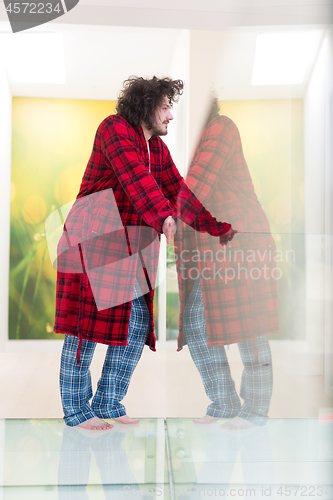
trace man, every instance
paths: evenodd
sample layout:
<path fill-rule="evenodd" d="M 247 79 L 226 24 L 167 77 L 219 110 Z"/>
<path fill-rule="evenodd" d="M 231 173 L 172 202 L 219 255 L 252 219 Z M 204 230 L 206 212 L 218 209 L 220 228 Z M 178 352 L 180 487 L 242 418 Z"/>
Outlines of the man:
<path fill-rule="evenodd" d="M 277 290 L 274 255 L 275 244 L 270 232 L 269 223 L 255 193 L 250 174 L 243 154 L 241 140 L 236 125 L 228 118 L 219 114 L 218 104 L 215 100 L 186 178 L 186 185 L 218 220 L 228 220 L 238 232 L 226 249 L 221 249 L 216 240 L 207 234 L 194 232 L 187 225 L 177 232 L 179 284 L 181 304 L 180 332 L 178 340 L 179 351 L 186 343 L 202 378 L 206 394 L 213 402 L 208 406 L 206 415 L 194 423 L 210 423 L 219 418 L 231 418 L 223 427 L 231 430 L 266 424 L 272 392 L 272 358 L 266 334 L 278 333 L 278 313 Z M 240 395 L 243 400 L 243 405 L 235 389 L 224 346 L 237 342 L 244 366 Z M 179 194 L 179 205 L 183 204 L 182 188 Z"/>
<path fill-rule="evenodd" d="M 188 189 L 173 162 L 167 147 L 159 137 L 167 134 L 169 122 L 173 119 L 170 108 L 182 93 L 183 82 L 179 80 L 132 77 L 125 82 L 117 103 L 117 114 L 107 117 L 98 127 L 91 156 L 85 171 L 77 200 L 67 218 L 59 248 L 66 248 L 69 256 L 72 249 L 81 260 L 82 272 L 68 272 L 67 263 L 58 268 L 55 333 L 66 333 L 61 359 L 60 386 L 65 421 L 67 425 L 101 430 L 113 427 L 102 419 L 109 418 L 125 424 L 139 422 L 126 416 L 126 408 L 120 403 L 127 391 L 132 374 L 139 360 L 145 343 L 155 351 L 155 341 L 153 319 L 154 271 L 149 273 L 150 262 L 144 254 L 146 234 L 149 230 L 164 233 L 169 244 L 175 232 L 177 216 L 200 231 L 224 238 L 229 238 L 230 225 L 216 221 Z M 90 405 L 92 394 L 89 368 L 97 341 L 109 346 L 96 392 Z M 176 210 L 178 192 L 182 189 L 184 202 L 180 215 Z M 117 207 L 116 214 L 110 212 L 110 191 Z M 108 308 L 104 303 L 112 297 L 113 301 Z M 116 276 L 109 271 L 118 265 Z M 158 256 L 156 250 L 152 258 L 155 264 Z M 82 235 L 76 236 L 82 227 Z M 58 253 L 60 262 L 62 250 Z"/>

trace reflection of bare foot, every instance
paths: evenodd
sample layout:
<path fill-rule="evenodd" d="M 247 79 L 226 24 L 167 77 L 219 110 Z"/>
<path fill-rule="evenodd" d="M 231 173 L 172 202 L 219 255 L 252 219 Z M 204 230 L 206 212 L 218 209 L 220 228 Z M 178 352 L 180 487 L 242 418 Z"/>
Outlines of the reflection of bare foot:
<path fill-rule="evenodd" d="M 193 419 L 193 422 L 196 424 L 209 424 L 214 422 L 219 419 L 215 417 L 207 415 L 204 416 L 204 417 L 197 419 Z"/>
<path fill-rule="evenodd" d="M 236 416 L 227 422 L 219 426 L 223 429 L 232 430 L 238 430 L 247 429 L 256 426 L 253 423 L 240 417 Z"/>
<path fill-rule="evenodd" d="M 77 425 L 77 427 L 80 427 L 85 429 L 94 430 L 105 430 L 110 429 L 114 426 L 113 425 L 108 423 L 101 419 L 97 417 L 93 417 Z"/>
<path fill-rule="evenodd" d="M 126 415 L 112 419 L 115 421 L 119 423 L 126 424 L 135 424 L 139 423 L 139 419 L 133 419 Z"/>

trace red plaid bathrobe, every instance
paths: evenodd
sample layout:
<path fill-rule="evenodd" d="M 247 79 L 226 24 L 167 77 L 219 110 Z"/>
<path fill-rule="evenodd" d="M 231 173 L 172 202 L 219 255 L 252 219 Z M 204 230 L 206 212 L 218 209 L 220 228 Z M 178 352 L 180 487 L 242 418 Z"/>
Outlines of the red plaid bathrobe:
<path fill-rule="evenodd" d="M 223 250 L 218 239 L 206 234 L 197 232 L 186 226 L 182 226 L 176 237 L 176 249 L 181 308 L 178 350 L 186 343 L 183 330 L 183 313 L 194 279 L 200 276 L 207 325 L 208 345 L 225 345 L 255 338 L 260 335 L 278 332 L 277 272 L 274 259 L 275 244 L 270 232 L 268 220 L 257 198 L 246 162 L 243 155 L 241 141 L 237 127 L 230 119 L 224 116 L 216 116 L 204 130 L 186 179 L 186 184 L 204 205 L 209 212 L 219 220 L 227 220 L 238 232 Z M 179 210 L 186 202 L 186 194 L 181 189 L 178 200 Z"/>
<path fill-rule="evenodd" d="M 182 221 L 191 224 L 194 220 L 198 231 L 208 231 L 216 236 L 229 231 L 230 225 L 217 222 L 203 207 L 196 197 L 189 191 L 174 164 L 168 149 L 159 137 L 154 136 L 149 140 L 150 154 L 150 170 L 147 144 L 141 127 L 134 128 L 118 115 L 111 115 L 102 122 L 97 130 L 92 153 L 84 174 L 78 197 L 66 220 L 63 234 L 58 247 L 58 267 L 54 332 L 72 334 L 88 340 L 110 345 L 127 345 L 127 336 L 131 306 L 131 299 L 136 275 L 144 293 L 151 319 L 151 327 L 146 344 L 155 351 L 155 342 L 153 316 L 154 281 L 158 260 L 158 244 L 154 235 L 162 233 L 163 221 L 170 215 L 177 219 L 177 195 L 182 188 L 184 204 L 181 215 Z M 116 213 L 109 210 L 112 196 L 117 206 Z M 66 262 L 61 262 L 61 253 L 67 249 Z M 104 307 L 111 298 L 116 305 L 112 307 Z M 91 275 L 95 272 L 94 291 L 91 285 Z M 98 282 L 102 282 L 103 294 L 98 293 Z M 112 272 L 114 263 L 118 264 L 116 276 Z M 139 253 L 138 258 L 128 258 Z M 96 301 L 103 306 L 96 307 Z"/>

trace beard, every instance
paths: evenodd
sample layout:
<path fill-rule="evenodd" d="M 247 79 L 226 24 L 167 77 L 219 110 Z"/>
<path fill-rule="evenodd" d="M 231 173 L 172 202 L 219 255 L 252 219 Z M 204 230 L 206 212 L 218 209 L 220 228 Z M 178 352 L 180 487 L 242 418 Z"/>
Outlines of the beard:
<path fill-rule="evenodd" d="M 168 130 L 166 126 L 165 125 L 167 124 L 155 124 L 157 123 L 153 124 L 151 129 L 152 135 L 160 136 L 164 136 L 168 134 Z"/>

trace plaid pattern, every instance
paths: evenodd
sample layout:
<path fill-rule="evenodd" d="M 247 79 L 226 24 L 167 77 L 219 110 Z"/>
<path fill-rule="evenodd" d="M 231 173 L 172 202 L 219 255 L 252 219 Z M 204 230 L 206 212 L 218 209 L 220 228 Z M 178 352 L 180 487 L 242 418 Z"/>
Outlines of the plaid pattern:
<path fill-rule="evenodd" d="M 65 221 L 71 238 L 75 234 L 73 244 L 80 242 L 84 261 L 88 261 L 90 265 L 86 273 L 57 271 L 56 308 L 54 331 L 58 333 L 67 333 L 81 336 L 85 339 L 110 345 L 126 345 L 131 306 L 131 296 L 136 275 L 144 292 L 146 271 L 139 269 L 139 259 L 123 259 L 130 245 L 132 254 L 145 247 L 143 225 L 161 233 L 164 220 L 170 215 L 176 218 L 178 193 L 182 188 L 184 203 L 180 216 L 184 222 L 191 224 L 196 220 L 200 231 L 208 230 L 212 234 L 224 234 L 231 226 L 216 221 L 203 207 L 197 198 L 188 189 L 173 162 L 167 147 L 159 137 L 154 136 L 149 140 L 150 154 L 150 170 L 147 144 L 141 127 L 134 128 L 118 115 L 112 115 L 105 119 L 97 130 L 92 153 L 84 174 L 77 200 Z M 99 310 L 94 299 L 99 290 L 92 290 L 89 273 L 94 272 L 96 262 L 101 266 L 101 260 L 119 259 L 118 282 L 112 281 L 112 272 L 103 276 L 115 293 L 120 291 L 124 298 L 123 303 Z M 150 316 L 150 330 L 146 343 L 155 351 L 155 342 L 153 318 L 153 302 L 154 290 L 148 289 L 145 295 Z M 149 277 L 149 265 L 153 276 L 157 268 L 158 248 L 153 255 L 143 255 Z M 78 250 L 73 249 L 73 259 L 80 269 L 81 263 Z M 110 206 L 114 201 L 118 211 L 110 215 Z M 62 245 L 66 248 L 68 234 L 64 234 Z M 113 199 L 109 200 L 105 192 L 112 192 Z M 89 198 L 89 202 L 85 203 L 84 198 Z"/>
<path fill-rule="evenodd" d="M 186 342 L 183 330 L 183 311 L 195 279 L 200 275 L 204 305 L 206 310 L 208 345 L 225 345 L 251 339 L 260 335 L 278 333 L 278 315 L 277 282 L 272 276 L 276 269 L 274 258 L 275 243 L 270 233 L 269 223 L 255 193 L 249 170 L 243 155 L 241 140 L 236 126 L 227 116 L 216 116 L 204 129 L 186 179 L 187 185 L 210 212 L 219 220 L 228 221 L 238 232 L 230 243 L 223 250 L 218 239 L 201 232 L 195 221 L 190 228 L 181 224 L 176 236 L 176 247 L 181 309 L 178 345 L 179 350 Z M 186 201 L 187 194 L 180 190 L 178 203 L 181 207 Z M 258 268 L 261 274 L 258 279 Z"/>
<path fill-rule="evenodd" d="M 261 336 L 256 339 L 242 342 L 238 344 L 241 357 L 244 366 L 241 384 L 240 395 L 244 402 L 242 406 L 232 378 L 228 361 L 224 346 L 208 346 L 205 313 L 199 278 L 192 288 L 184 316 L 186 339 L 192 358 L 200 374 L 207 395 L 213 403 L 208 406 L 206 414 L 219 418 L 230 418 L 237 415 L 258 425 L 262 425 L 266 422 L 272 393 L 273 379 L 271 354 L 267 336 Z"/>
<path fill-rule="evenodd" d="M 76 354 L 78 346 L 78 337 L 71 335 L 66 335 L 62 352 L 60 371 L 60 387 L 65 423 L 70 426 L 74 426 L 86 420 L 95 416 L 102 418 L 115 418 L 126 414 L 125 408 L 120 402 L 126 395 L 132 374 L 141 356 L 149 330 L 149 312 L 144 297 L 133 299 L 130 318 L 128 336 L 128 346 L 108 346 L 100 380 L 90 407 L 89 401 L 92 397 L 91 373 L 89 369 L 96 346 L 95 342 L 83 340 L 81 352 L 81 365 L 76 365 Z"/>

